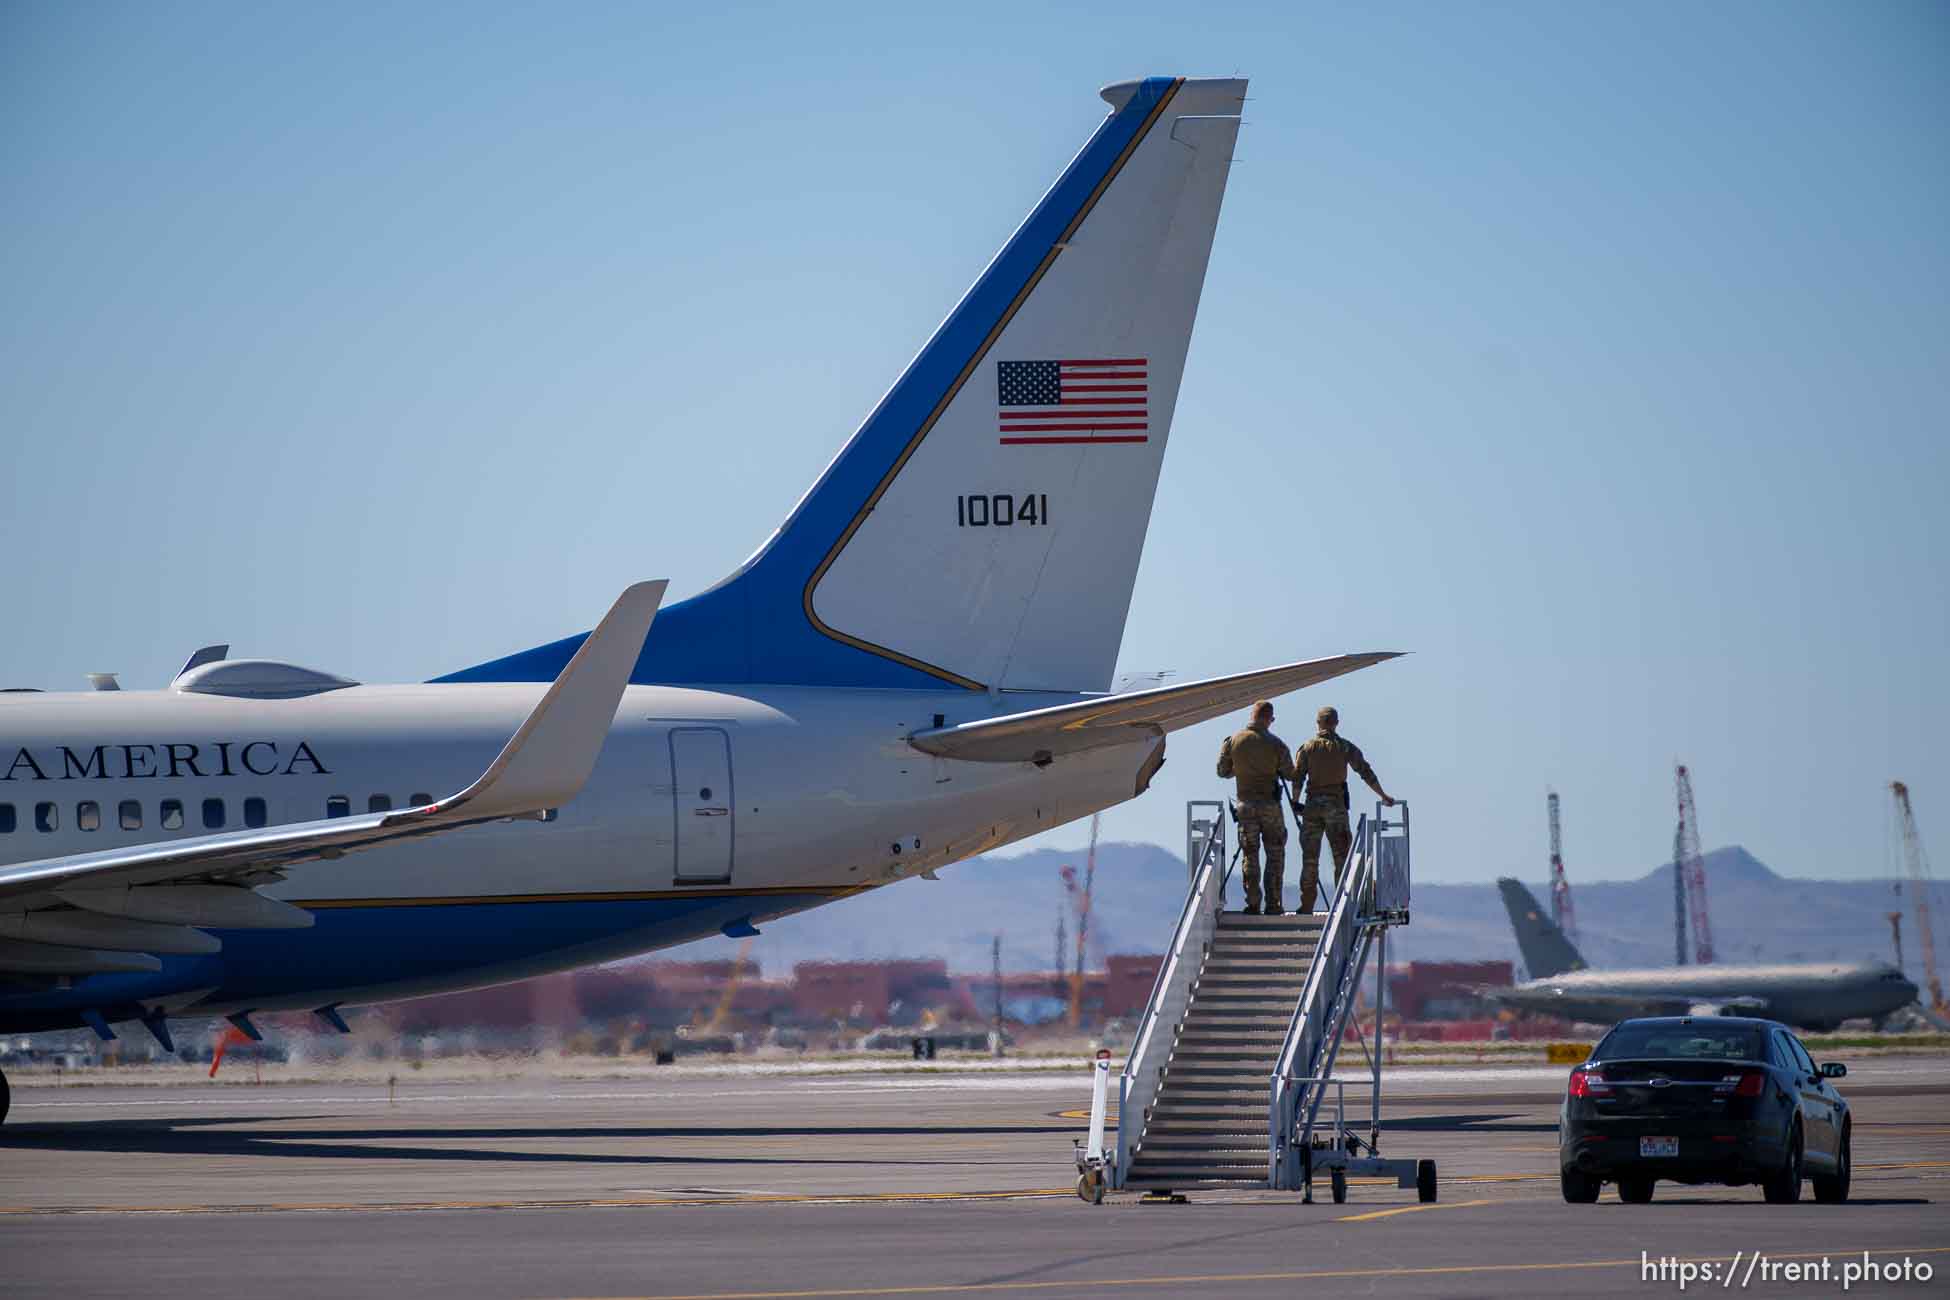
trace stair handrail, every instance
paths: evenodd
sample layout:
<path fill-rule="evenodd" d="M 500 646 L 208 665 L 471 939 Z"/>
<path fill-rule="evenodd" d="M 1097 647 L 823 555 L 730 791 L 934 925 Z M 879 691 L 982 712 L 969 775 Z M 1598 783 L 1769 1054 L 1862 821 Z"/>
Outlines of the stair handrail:
<path fill-rule="evenodd" d="M 1303 1136 L 1313 1112 L 1307 1095 L 1319 1090 L 1328 1071 L 1319 1067 L 1327 1034 L 1335 1029 L 1332 1014 L 1337 1003 L 1352 996 L 1348 980 L 1350 957 L 1366 955 L 1362 913 L 1373 873 L 1372 833 L 1365 813 L 1358 823 L 1339 891 L 1321 934 L 1269 1085 L 1268 1150 L 1269 1186 L 1289 1189 L 1298 1183 Z"/>
<path fill-rule="evenodd" d="M 1223 836 L 1207 840 L 1178 922 L 1151 991 L 1119 1083 L 1116 1157 L 1111 1176 L 1112 1187 L 1123 1189 L 1134 1149 L 1139 1144 L 1175 1039 L 1174 1031 L 1182 1019 L 1206 949 L 1216 931 L 1229 865 L 1225 859 Z"/>

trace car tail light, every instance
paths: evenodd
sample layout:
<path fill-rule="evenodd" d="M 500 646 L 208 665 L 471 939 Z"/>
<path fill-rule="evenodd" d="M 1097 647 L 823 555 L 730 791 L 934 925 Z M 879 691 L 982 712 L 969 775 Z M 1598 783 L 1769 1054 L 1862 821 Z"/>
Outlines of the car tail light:
<path fill-rule="evenodd" d="M 1724 1075 L 1714 1091 L 1719 1094 L 1745 1098 L 1756 1098 L 1762 1095 L 1765 1076 L 1758 1072 L 1749 1071 L 1738 1074 Z"/>
<path fill-rule="evenodd" d="M 1610 1090 L 1610 1084 L 1600 1075 L 1581 1068 L 1572 1072 L 1569 1079 L 1568 1094 L 1569 1098 L 1585 1098 L 1597 1094 L 1607 1094 Z"/>

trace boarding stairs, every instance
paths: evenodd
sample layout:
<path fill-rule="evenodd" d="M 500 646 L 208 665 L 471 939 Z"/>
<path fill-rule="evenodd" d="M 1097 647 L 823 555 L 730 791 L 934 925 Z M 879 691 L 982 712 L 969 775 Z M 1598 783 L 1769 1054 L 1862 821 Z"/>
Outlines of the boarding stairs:
<path fill-rule="evenodd" d="M 1317 947 L 1325 916 L 1253 916 L 1235 913 L 1220 913 L 1180 1021 L 1124 1185 L 1162 1190 L 1267 1185 L 1268 1081 L 1278 1063 L 1297 997 Z"/>
<path fill-rule="evenodd" d="M 1408 922 L 1409 844 L 1406 804 L 1360 818 L 1339 893 L 1328 893 L 1329 910 L 1308 915 L 1254 916 L 1225 910 L 1225 889 L 1238 855 L 1227 858 L 1225 804 L 1197 803 L 1188 806 L 1190 889 L 1122 1073 L 1113 1081 L 1107 1053 L 1099 1053 L 1089 1141 L 1078 1145 L 1079 1195 L 1098 1202 L 1107 1190 L 1140 1190 L 1158 1199 L 1181 1199 L 1186 1192 L 1249 1188 L 1311 1191 L 1316 1173 L 1329 1175 L 1336 1200 L 1344 1199 L 1348 1174 L 1386 1174 L 1434 1199 L 1434 1167 L 1426 1161 L 1383 1160 L 1378 1153 L 1381 1082 L 1379 1047 L 1367 1057 L 1372 1074 L 1366 1137 L 1349 1133 L 1345 1086 L 1333 1073 L 1371 948 L 1383 945 L 1388 928 Z M 1114 1143 L 1106 1131 L 1111 1089 L 1118 1099 Z"/>

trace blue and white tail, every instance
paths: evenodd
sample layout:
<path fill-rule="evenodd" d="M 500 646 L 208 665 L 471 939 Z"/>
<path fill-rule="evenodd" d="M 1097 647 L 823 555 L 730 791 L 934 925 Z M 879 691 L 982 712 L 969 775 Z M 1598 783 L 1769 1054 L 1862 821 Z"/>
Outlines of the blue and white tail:
<path fill-rule="evenodd" d="M 712 589 L 661 612 L 633 681 L 1092 690 L 1108 688 L 1121 640 L 1240 119 L 1244 80 L 1154 78 L 1105 88 L 1112 112 L 772 538 L 745 566 Z M 545 679 L 574 648 L 576 637 L 452 675 L 448 680 Z"/>

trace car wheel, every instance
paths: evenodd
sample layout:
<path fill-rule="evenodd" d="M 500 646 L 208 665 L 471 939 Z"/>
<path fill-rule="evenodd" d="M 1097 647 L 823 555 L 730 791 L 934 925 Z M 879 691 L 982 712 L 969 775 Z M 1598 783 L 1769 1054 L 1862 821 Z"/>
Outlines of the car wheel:
<path fill-rule="evenodd" d="M 1567 1203 L 1580 1204 L 1590 1204 L 1597 1202 L 1602 1185 L 1598 1178 L 1575 1168 L 1561 1169 L 1561 1186 L 1563 1198 Z"/>
<path fill-rule="evenodd" d="M 1816 1175 L 1811 1178 L 1816 1201 L 1826 1203 L 1842 1203 L 1848 1199 L 1852 1171 L 1851 1134 L 1849 1128 L 1844 1128 L 1838 1154 L 1837 1171 L 1832 1175 Z"/>
<path fill-rule="evenodd" d="M 1787 1153 L 1782 1168 L 1776 1173 L 1763 1181 L 1764 1199 L 1770 1203 L 1793 1203 L 1799 1200 L 1803 1173 L 1803 1144 L 1801 1127 L 1797 1121 L 1790 1134 Z"/>
<path fill-rule="evenodd" d="M 1618 1180 L 1618 1194 L 1621 1201 L 1634 1204 L 1644 1204 L 1652 1201 L 1656 1182 L 1655 1178 L 1648 1176 L 1625 1176 Z"/>

